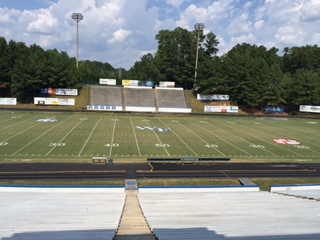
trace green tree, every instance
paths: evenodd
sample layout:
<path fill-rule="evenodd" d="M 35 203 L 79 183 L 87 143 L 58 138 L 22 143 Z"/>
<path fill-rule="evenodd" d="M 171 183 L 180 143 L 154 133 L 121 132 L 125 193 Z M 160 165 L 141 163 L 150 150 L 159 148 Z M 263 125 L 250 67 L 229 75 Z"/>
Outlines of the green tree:
<path fill-rule="evenodd" d="M 222 69 L 227 90 L 226 92 L 228 93 L 233 101 L 241 106 L 247 107 L 254 111 L 256 109 L 260 109 L 266 105 L 271 104 L 277 104 L 284 103 L 283 97 L 282 99 L 279 81 L 281 78 L 281 72 L 279 66 L 279 57 L 276 56 L 277 49 L 273 48 L 268 50 L 263 46 L 250 45 L 250 44 L 245 43 L 240 45 L 238 44 L 223 57 L 222 64 Z M 277 95 L 272 93 L 277 90 Z M 279 77 L 275 76 L 280 73 Z"/>

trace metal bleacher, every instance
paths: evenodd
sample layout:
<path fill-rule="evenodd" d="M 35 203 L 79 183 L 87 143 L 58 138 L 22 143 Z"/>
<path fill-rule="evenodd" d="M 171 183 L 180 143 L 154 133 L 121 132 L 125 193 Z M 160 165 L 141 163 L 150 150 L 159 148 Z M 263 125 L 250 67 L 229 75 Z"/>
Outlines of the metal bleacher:
<path fill-rule="evenodd" d="M 139 188 L 139 201 L 145 217 L 152 231 L 158 239 L 164 240 L 211 239 L 231 240 L 248 239 L 252 240 L 257 239 L 269 240 L 274 239 L 320 239 L 320 222 L 319 217 L 320 205 L 318 201 L 273 194 L 257 190 L 255 186 L 241 187 L 206 187 L 197 187 L 147 188 Z"/>
<path fill-rule="evenodd" d="M 91 99 L 90 104 L 91 110 L 110 110 L 127 111 L 150 112 L 180 112 L 191 111 L 191 108 L 188 107 L 188 103 L 185 94 L 184 90 L 181 88 L 170 89 L 158 88 L 154 89 L 150 87 L 125 87 L 103 86 L 91 86 Z"/>
<path fill-rule="evenodd" d="M 157 89 L 157 102 L 159 107 L 170 108 L 187 108 L 187 105 L 183 89 L 179 90 L 165 89 Z"/>
<path fill-rule="evenodd" d="M 125 100 L 125 106 L 129 106 L 148 107 L 155 107 L 155 100 L 154 93 L 152 88 L 148 89 L 144 88 L 124 88 Z"/>
<path fill-rule="evenodd" d="M 94 105 L 109 105 L 122 106 L 122 92 L 121 94 L 122 88 L 118 87 L 111 87 L 91 86 L 91 104 Z"/>

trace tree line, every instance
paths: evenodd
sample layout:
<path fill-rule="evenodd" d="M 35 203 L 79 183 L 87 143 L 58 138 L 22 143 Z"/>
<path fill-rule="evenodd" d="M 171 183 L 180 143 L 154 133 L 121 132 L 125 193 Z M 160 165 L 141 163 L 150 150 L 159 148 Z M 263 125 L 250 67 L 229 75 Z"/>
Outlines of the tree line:
<path fill-rule="evenodd" d="M 41 88 L 75 88 L 80 89 L 82 84 L 98 84 L 100 78 L 108 78 L 117 79 L 117 84 L 121 85 L 121 79 L 152 80 L 157 86 L 160 81 L 170 81 L 175 82 L 176 87 L 193 90 L 194 94 L 218 94 L 229 95 L 233 104 L 252 110 L 260 110 L 267 106 L 284 106 L 287 112 L 298 111 L 300 105 L 320 105 L 320 48 L 316 45 L 312 46 L 308 45 L 300 47 L 286 47 L 279 53 L 279 49 L 273 47 L 268 49 L 264 46 L 253 45 L 246 43 L 238 44 L 225 54 L 217 56 L 219 42 L 215 34 L 187 30 L 179 27 L 173 30 L 162 30 L 154 37 L 158 42 L 157 52 L 153 54 L 149 53 L 142 56 L 128 71 L 122 68 L 116 69 L 109 64 L 96 61 L 79 61 L 79 68 L 76 68 L 75 59 L 68 56 L 67 52 L 60 52 L 56 50 L 45 50 L 36 45 L 26 46 L 23 42 L 8 41 L 0 36 L 0 97 L 15 97 L 21 102 L 33 102 L 33 97 L 38 95 Z M 198 50 L 198 68 L 195 70 L 196 52 Z"/>

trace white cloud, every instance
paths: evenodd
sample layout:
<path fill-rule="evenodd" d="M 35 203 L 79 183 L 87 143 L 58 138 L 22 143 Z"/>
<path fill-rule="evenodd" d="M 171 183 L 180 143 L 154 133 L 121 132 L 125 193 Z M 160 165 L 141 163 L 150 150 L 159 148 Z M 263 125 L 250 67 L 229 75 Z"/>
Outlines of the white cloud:
<path fill-rule="evenodd" d="M 237 37 L 232 37 L 231 40 L 232 45 L 234 46 L 238 44 L 246 43 L 250 43 L 252 44 L 256 41 L 256 37 L 251 33 L 250 33 L 246 35 L 242 35 Z"/>
<path fill-rule="evenodd" d="M 121 42 L 125 40 L 131 33 L 130 31 L 122 29 L 121 29 L 117 30 L 117 31 L 113 33 L 113 38 L 108 41 L 108 43 L 112 43 Z"/>
<path fill-rule="evenodd" d="M 16 20 L 15 19 L 15 15 L 17 15 L 21 12 L 16 10 L 0 9 L 0 27 L 1 25 L 14 24 Z"/>
<path fill-rule="evenodd" d="M 298 44 L 300 45 L 302 43 L 303 45 L 303 40 L 304 34 L 294 27 L 292 26 L 281 26 L 278 30 L 276 34 L 275 33 L 275 38 L 278 42 L 291 45 Z"/>
<path fill-rule="evenodd" d="M 49 11 L 47 10 L 43 10 L 38 13 L 34 14 L 36 19 L 28 24 L 27 29 L 28 32 L 33 33 L 37 33 L 48 34 L 53 33 L 56 29 L 59 23 L 57 19 L 53 17 Z"/>
<path fill-rule="evenodd" d="M 264 26 L 265 24 L 264 20 L 260 20 L 254 23 L 254 27 L 258 30 Z"/>
<path fill-rule="evenodd" d="M 301 19 L 304 21 L 313 21 L 320 20 L 320 2 L 317 0 L 308 0 L 310 1 L 305 1 L 301 8 Z"/>
<path fill-rule="evenodd" d="M 185 0 L 165 0 L 165 1 L 168 5 L 172 5 L 174 7 L 178 9 L 182 4 Z"/>
<path fill-rule="evenodd" d="M 157 48 L 156 34 L 163 29 L 172 30 L 178 26 L 190 30 L 194 30 L 194 24 L 198 22 L 205 24 L 205 33 L 210 31 L 217 35 L 219 40 L 219 54 L 227 53 L 235 44 L 244 42 L 282 49 L 286 47 L 299 46 L 309 44 L 320 44 L 320 0 L 236 0 L 164 0 L 53 0 L 46 0 L 45 4 L 41 4 L 42 8 L 35 10 L 0 8 L 0 35 L 5 37 L 9 40 L 22 41 L 28 45 L 37 44 L 46 49 L 57 49 L 61 51 L 65 51 L 73 58 L 76 54 L 76 22 L 70 17 L 73 12 L 82 12 L 85 18 L 79 23 L 80 45 L 80 60 L 93 60 L 110 63 L 115 67 L 123 67 L 127 69 L 133 66 L 134 62 L 140 59 L 141 55 L 149 52 L 154 53 Z"/>

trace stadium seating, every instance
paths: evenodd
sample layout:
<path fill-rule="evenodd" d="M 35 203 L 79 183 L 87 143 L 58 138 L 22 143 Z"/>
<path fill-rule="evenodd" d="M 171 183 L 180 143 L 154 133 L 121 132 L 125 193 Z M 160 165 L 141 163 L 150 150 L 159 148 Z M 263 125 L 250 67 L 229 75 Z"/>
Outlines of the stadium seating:
<path fill-rule="evenodd" d="M 191 112 L 191 108 L 188 107 L 188 102 L 183 89 L 181 88 L 159 88 L 153 89 L 150 87 L 137 87 L 130 86 L 122 87 L 100 86 L 91 86 L 91 97 L 90 110 L 115 110 L 126 111 L 149 112 Z M 107 106 L 112 106 L 117 108 L 110 108 Z"/>
<path fill-rule="evenodd" d="M 91 86 L 91 105 L 101 105 L 118 106 L 122 106 L 122 88 L 118 87 L 107 87 L 95 86 Z"/>

